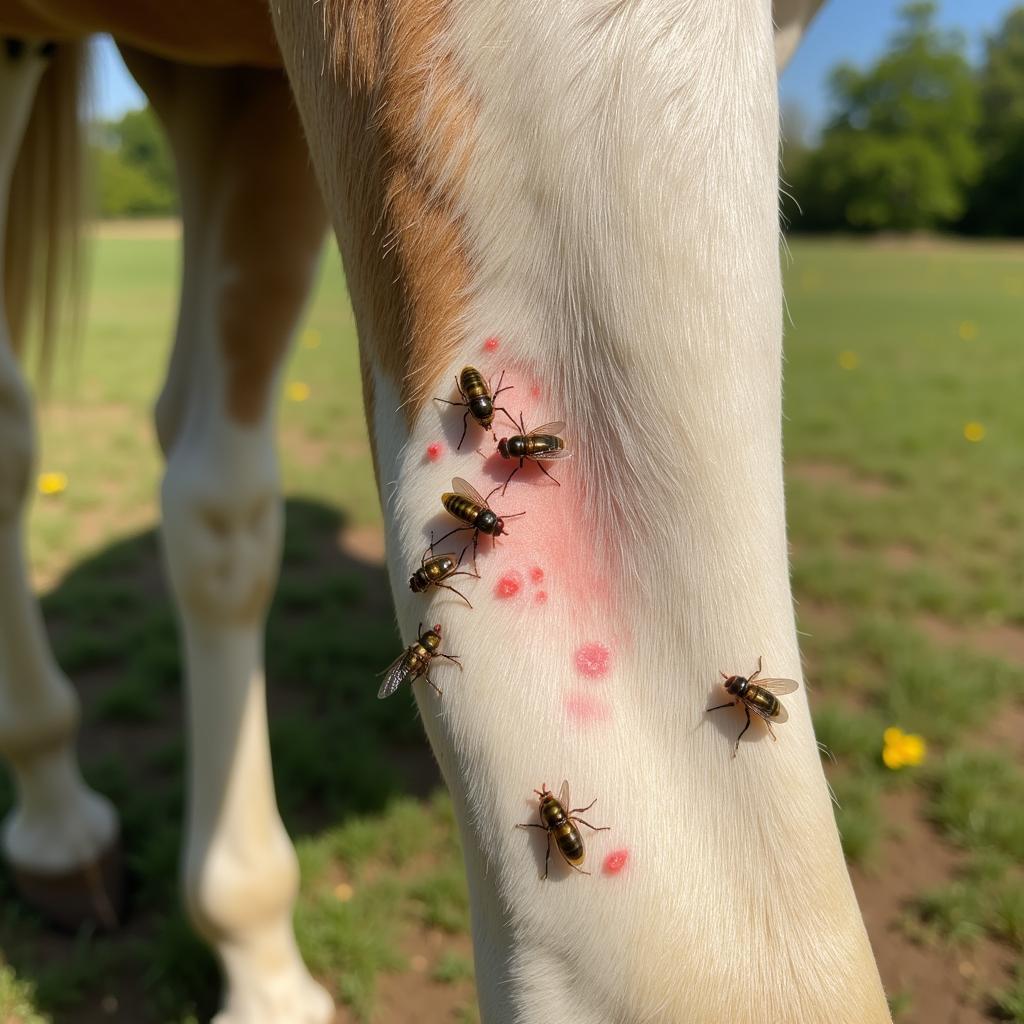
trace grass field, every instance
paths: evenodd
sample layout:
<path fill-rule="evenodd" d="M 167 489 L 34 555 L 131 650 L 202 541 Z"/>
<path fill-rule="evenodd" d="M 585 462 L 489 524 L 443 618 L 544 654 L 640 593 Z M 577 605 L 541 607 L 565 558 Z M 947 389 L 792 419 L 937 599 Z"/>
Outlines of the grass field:
<path fill-rule="evenodd" d="M 1017 490 L 1022 470 L 1024 249 L 926 244 L 900 246 L 797 241 L 787 271 L 786 460 L 794 581 L 817 732 L 835 759 L 828 764 L 843 840 L 894 1012 L 900 1023 L 1024 1021 L 1024 881 L 1024 507 Z M 341 1021 L 475 1021 L 466 897 L 453 821 L 409 701 L 377 702 L 367 679 L 393 656 L 396 640 L 380 555 L 379 516 L 362 419 L 353 323 L 333 253 L 288 372 L 281 417 L 281 446 L 289 506 L 284 571 L 269 625 L 268 648 L 273 755 L 282 814 L 299 848 L 304 878 L 296 925 L 306 959 L 344 1005 Z M 159 465 L 148 411 L 162 374 L 175 299 L 177 248 L 166 232 L 134 231 L 97 241 L 86 343 L 59 375 L 43 419 L 43 469 L 55 493 L 38 495 L 31 520 L 32 564 L 59 659 L 81 690 L 85 710 L 80 750 L 88 776 L 121 808 L 132 875 L 131 919 L 119 936 L 54 936 L 18 903 L 0 875 L 0 1022 L 181 1022 L 208 1017 L 218 998 L 214 965 L 183 922 L 175 896 L 183 765 L 177 648 L 153 532 Z M 892 726 L 924 738 L 924 760 L 898 769 L 885 766 L 883 733 Z"/>

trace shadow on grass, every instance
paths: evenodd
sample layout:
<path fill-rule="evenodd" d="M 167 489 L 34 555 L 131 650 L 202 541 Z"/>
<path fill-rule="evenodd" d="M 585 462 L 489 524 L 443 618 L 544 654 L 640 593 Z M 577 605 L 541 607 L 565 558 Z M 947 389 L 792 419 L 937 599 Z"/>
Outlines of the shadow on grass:
<path fill-rule="evenodd" d="M 113 545 L 76 566 L 42 602 L 57 659 L 78 687 L 84 711 L 79 745 L 84 771 L 91 784 L 114 800 L 121 814 L 130 881 L 129 921 L 117 935 L 53 934 L 17 901 L 8 876 L 0 874 L 0 954 L 34 990 L 37 1008 L 64 1022 L 127 1021 L 141 1023 L 208 1019 L 218 1004 L 219 980 L 212 958 L 189 930 L 180 910 L 177 883 L 184 792 L 183 735 L 177 631 L 162 573 L 156 534 L 151 531 Z M 344 525 L 337 510 L 302 500 L 288 502 L 284 565 L 267 632 L 268 701 L 275 780 L 282 816 L 293 839 L 314 835 L 354 817 L 382 811 L 401 796 L 422 797 L 436 788 L 440 779 L 408 692 L 386 702 L 376 701 L 377 675 L 400 650 L 384 568 L 343 554 L 338 539 Z M 0 814 L 11 805 L 10 782 L 0 778 Z"/>

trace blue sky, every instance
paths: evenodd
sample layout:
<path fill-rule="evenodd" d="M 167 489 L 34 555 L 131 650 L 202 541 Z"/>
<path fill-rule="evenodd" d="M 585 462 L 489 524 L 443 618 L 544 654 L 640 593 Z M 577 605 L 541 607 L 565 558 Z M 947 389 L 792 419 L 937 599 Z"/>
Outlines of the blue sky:
<path fill-rule="evenodd" d="M 863 66 L 879 55 L 896 23 L 896 13 L 901 4 L 900 0 L 828 0 L 781 80 L 780 86 L 783 103 L 799 103 L 812 127 L 820 124 L 828 112 L 827 77 L 830 68 L 842 60 Z M 976 61 L 981 55 L 983 35 L 995 30 L 1007 12 L 1023 0 L 939 0 L 940 21 L 943 26 L 963 29 L 968 39 L 970 57 Z M 101 117 L 117 117 L 126 110 L 144 105 L 144 97 L 124 68 L 113 44 L 106 38 L 100 43 L 96 82 L 95 110 Z"/>

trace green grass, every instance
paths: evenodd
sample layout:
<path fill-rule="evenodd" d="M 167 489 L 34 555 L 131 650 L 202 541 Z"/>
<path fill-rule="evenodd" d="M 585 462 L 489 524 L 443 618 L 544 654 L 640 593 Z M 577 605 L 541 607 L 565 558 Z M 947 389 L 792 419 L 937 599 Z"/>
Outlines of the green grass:
<path fill-rule="evenodd" d="M 1024 624 L 1024 508 L 1017 493 L 1024 406 L 1017 397 L 1024 362 L 1019 339 L 1024 251 L 982 247 L 884 248 L 863 243 L 795 240 L 787 280 L 785 436 L 793 575 L 816 726 L 836 761 L 827 763 L 844 849 L 851 862 L 877 869 L 897 822 L 885 818 L 890 795 L 912 793 L 940 841 L 961 850 L 962 870 L 892 911 L 910 941 L 969 946 L 987 940 L 1018 954 L 1024 947 L 1024 774 L 992 738 L 992 724 L 1024 695 L 1024 672 L 977 638 Z M 218 1001 L 217 968 L 178 910 L 176 884 L 181 833 L 183 752 L 177 640 L 153 531 L 160 464 L 150 420 L 171 334 L 178 256 L 171 241 L 103 239 L 95 248 L 87 337 L 73 359 L 61 366 L 42 416 L 42 469 L 67 473 L 67 491 L 36 500 L 31 521 L 31 558 L 58 658 L 84 695 L 83 760 L 89 780 L 116 801 L 122 815 L 132 886 L 132 920 L 124 934 L 54 941 L 0 877 L 0 1021 L 92 1020 L 102 999 L 116 994 L 126 1018 L 144 1024 L 206 1019 Z M 364 683 L 394 654 L 396 635 L 382 569 L 338 550 L 339 529 L 380 525 L 380 517 L 363 423 L 353 319 L 333 252 L 284 379 L 309 384 L 309 398 L 281 404 L 281 455 L 288 501 L 283 573 L 267 628 L 271 739 L 280 807 L 298 848 L 303 880 L 295 922 L 303 954 L 321 979 L 360 1019 L 371 1020 L 381 977 L 411 970 L 404 952 L 413 937 L 432 934 L 440 944 L 425 979 L 453 994 L 453 1020 L 479 1020 L 466 991 L 468 902 L 451 805 L 442 793 L 411 702 L 378 702 Z M 924 736 L 929 752 L 922 766 L 893 772 L 881 762 L 882 732 L 891 724 Z M 1024 1021 L 1024 980 L 1011 978 L 985 996 L 1007 1019 Z M 898 1020 L 914 1024 L 915 991 L 903 988 L 889 995 Z M 967 422 L 984 424 L 983 441 L 965 439 Z M 0 777 L 0 807 L 10 803 L 10 785 Z"/>

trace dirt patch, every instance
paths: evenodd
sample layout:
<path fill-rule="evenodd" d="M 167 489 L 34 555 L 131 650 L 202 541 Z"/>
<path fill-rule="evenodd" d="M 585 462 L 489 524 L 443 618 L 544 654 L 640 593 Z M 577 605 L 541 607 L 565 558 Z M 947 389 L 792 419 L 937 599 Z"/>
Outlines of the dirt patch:
<path fill-rule="evenodd" d="M 965 862 L 966 855 L 945 843 L 921 815 L 922 797 L 914 790 L 887 794 L 882 801 L 885 820 L 895 824 L 881 844 L 880 854 L 871 871 L 851 867 L 852 878 L 886 992 L 892 997 L 909 997 L 909 1009 L 897 1018 L 899 1024 L 990 1024 L 988 992 L 1008 984 L 1014 958 L 1007 948 L 989 940 L 981 940 L 967 950 L 915 943 L 900 922 L 914 899 L 924 892 L 951 882 Z"/>
<path fill-rule="evenodd" d="M 434 973 L 443 958 L 454 955 L 472 963 L 472 943 L 468 936 L 449 935 L 434 929 L 419 929 L 410 934 L 401 944 L 402 952 L 408 957 L 410 969 L 401 973 L 382 975 L 378 980 L 373 1020 L 379 1024 L 420 1024 L 424 1022 L 453 1022 L 459 1010 L 476 1001 L 472 980 L 443 981 L 435 980 Z M 343 1011 L 337 1018 L 338 1024 L 356 1024 L 355 1018 Z"/>
<path fill-rule="evenodd" d="M 787 465 L 787 476 L 806 481 L 819 486 L 836 485 L 866 497 L 877 498 L 893 492 L 894 488 L 890 482 L 881 477 L 867 475 L 858 473 L 849 467 L 838 463 L 819 461 L 796 462 Z"/>
<path fill-rule="evenodd" d="M 1024 628 L 1003 623 L 985 626 L 965 626 L 931 614 L 922 614 L 916 620 L 916 624 L 927 637 L 939 646 L 950 647 L 960 646 L 972 648 L 982 653 L 994 656 L 1016 664 L 1024 665 Z"/>
<path fill-rule="evenodd" d="M 910 545 L 902 544 L 890 544 L 883 549 L 883 559 L 886 565 L 894 570 L 905 571 L 911 569 L 918 563 L 920 557 L 918 551 Z"/>
<path fill-rule="evenodd" d="M 351 557 L 382 565 L 385 557 L 385 540 L 383 530 L 379 527 L 354 527 L 341 530 L 338 535 L 338 546 L 340 551 Z"/>

